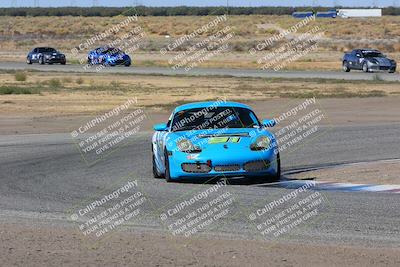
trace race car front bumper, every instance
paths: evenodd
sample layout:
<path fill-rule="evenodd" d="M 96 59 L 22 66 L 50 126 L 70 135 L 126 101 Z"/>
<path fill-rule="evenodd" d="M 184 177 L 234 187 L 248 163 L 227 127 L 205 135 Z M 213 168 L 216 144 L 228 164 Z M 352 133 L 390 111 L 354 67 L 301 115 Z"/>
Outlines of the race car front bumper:
<path fill-rule="evenodd" d="M 258 151 L 250 151 L 246 153 L 234 153 L 230 151 L 222 151 L 218 154 L 214 152 L 203 152 L 196 154 L 190 154 L 178 151 L 170 152 L 169 160 L 170 172 L 171 179 L 190 178 L 198 178 L 202 177 L 206 178 L 221 177 L 257 177 L 272 176 L 276 175 L 278 170 L 277 157 L 273 149 Z"/>

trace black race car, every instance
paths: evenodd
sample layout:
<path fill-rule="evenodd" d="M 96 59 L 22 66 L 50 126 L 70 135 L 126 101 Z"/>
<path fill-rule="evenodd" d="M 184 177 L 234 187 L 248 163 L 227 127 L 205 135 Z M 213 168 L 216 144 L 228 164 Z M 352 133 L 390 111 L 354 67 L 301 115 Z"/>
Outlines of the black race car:
<path fill-rule="evenodd" d="M 64 65 L 66 64 L 66 58 L 64 54 L 59 52 L 55 49 L 50 47 L 38 47 L 31 50 L 27 56 L 27 64 L 37 63 L 44 64 L 48 63 L 49 64 L 58 63 Z"/>
<path fill-rule="evenodd" d="M 344 55 L 342 62 L 343 71 L 348 72 L 353 69 L 358 70 L 363 70 L 364 72 L 383 71 L 387 71 L 391 73 L 396 72 L 397 65 L 395 60 L 388 58 L 378 50 L 366 49 L 356 49 L 351 52 Z"/>

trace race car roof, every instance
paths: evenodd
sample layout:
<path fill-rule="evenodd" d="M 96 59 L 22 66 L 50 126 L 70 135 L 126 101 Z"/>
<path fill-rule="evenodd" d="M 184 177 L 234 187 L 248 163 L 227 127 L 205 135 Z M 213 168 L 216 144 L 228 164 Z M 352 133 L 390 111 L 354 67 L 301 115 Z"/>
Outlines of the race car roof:
<path fill-rule="evenodd" d="M 236 102 L 229 102 L 221 100 L 215 100 L 217 101 L 199 102 L 195 102 L 182 105 L 175 108 L 174 113 L 184 110 L 198 108 L 204 108 L 213 106 L 220 107 L 237 107 L 249 109 L 251 110 L 252 109 L 248 106 L 244 104 Z"/>

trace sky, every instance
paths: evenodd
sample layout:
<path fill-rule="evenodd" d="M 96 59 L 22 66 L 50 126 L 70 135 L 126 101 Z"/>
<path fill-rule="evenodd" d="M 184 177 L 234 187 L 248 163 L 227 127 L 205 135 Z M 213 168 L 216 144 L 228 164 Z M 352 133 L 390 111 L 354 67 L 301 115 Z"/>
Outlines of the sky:
<path fill-rule="evenodd" d="M 0 7 L 40 6 L 42 7 L 75 6 L 93 6 L 94 4 L 100 6 L 127 6 L 139 4 L 149 6 L 177 6 L 181 5 L 192 6 L 226 6 L 228 1 L 230 6 L 312 6 L 315 1 L 318 6 L 334 6 L 335 4 L 349 6 L 377 6 L 381 7 L 393 5 L 400 6 L 400 0 L 319 0 L 113 0 L 115 1 L 109 0 L 0 0 Z"/>

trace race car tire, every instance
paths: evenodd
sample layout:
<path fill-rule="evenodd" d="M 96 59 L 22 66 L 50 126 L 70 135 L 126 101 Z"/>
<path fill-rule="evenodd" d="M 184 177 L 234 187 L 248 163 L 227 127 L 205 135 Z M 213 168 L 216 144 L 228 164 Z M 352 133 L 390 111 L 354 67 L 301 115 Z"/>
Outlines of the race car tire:
<path fill-rule="evenodd" d="M 273 182 L 277 182 L 280 181 L 281 177 L 281 166 L 280 153 L 278 152 L 276 160 L 277 162 L 277 171 L 275 175 L 276 176 L 271 177 L 271 181 Z"/>
<path fill-rule="evenodd" d="M 396 68 L 389 70 L 389 73 L 395 73 L 396 72 Z"/>
<path fill-rule="evenodd" d="M 165 158 L 165 179 L 168 183 L 173 182 L 174 182 L 173 178 L 172 180 L 170 174 L 169 157 L 167 153 L 166 147 L 164 150 L 165 152 L 164 156 Z"/>
<path fill-rule="evenodd" d="M 32 62 L 30 58 L 31 57 L 27 57 L 27 64 L 32 64 Z"/>
<path fill-rule="evenodd" d="M 156 178 L 162 178 L 162 174 L 161 176 L 158 171 L 156 166 L 154 153 L 152 153 L 152 163 L 153 167 L 152 169 L 153 173 L 153 177 Z"/>
<path fill-rule="evenodd" d="M 277 170 L 275 174 L 273 176 L 269 175 L 265 177 L 262 177 L 261 182 L 279 182 L 281 178 L 281 165 L 280 154 L 278 153 L 276 158 L 277 166 Z"/>
<path fill-rule="evenodd" d="M 66 62 L 61 62 L 61 65 L 66 65 Z"/>
<path fill-rule="evenodd" d="M 349 66 L 347 61 L 343 61 L 343 66 L 342 64 L 343 71 L 348 72 L 352 71 L 351 70 Z"/>
<path fill-rule="evenodd" d="M 123 65 L 126 67 L 130 67 L 132 65 L 130 64 L 132 63 L 128 62 Z"/>
<path fill-rule="evenodd" d="M 42 57 L 40 57 L 39 60 L 39 62 L 41 65 L 45 64 L 44 58 Z"/>
<path fill-rule="evenodd" d="M 367 73 L 370 72 L 369 67 L 368 69 L 368 64 L 365 62 L 364 61 L 362 68 L 363 72 Z"/>

